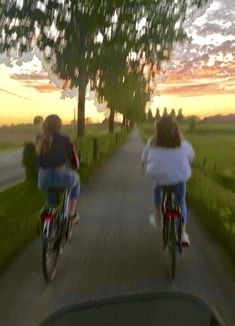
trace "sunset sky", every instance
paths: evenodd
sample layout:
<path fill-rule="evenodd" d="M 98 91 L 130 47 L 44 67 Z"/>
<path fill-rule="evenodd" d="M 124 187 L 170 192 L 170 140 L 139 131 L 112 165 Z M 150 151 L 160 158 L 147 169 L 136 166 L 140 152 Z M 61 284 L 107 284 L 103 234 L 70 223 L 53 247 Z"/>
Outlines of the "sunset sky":
<path fill-rule="evenodd" d="M 158 84 L 160 95 L 154 98 L 151 107 L 155 110 L 158 106 L 161 110 L 166 106 L 168 110 L 182 108 L 185 115 L 197 114 L 201 117 L 218 113 L 222 114 L 235 113 L 235 0 L 214 0 L 204 14 L 194 20 L 188 19 L 187 33 L 191 38 L 191 42 L 176 46 L 168 63 L 163 66 L 164 83 Z M 57 88 L 43 68 L 39 59 L 35 55 L 32 61 L 26 62 L 19 66 L 15 65 L 11 67 L 5 65 L 6 59 L 0 55 L 0 70 L 0 125 L 5 124 L 24 122 L 32 122 L 35 115 L 45 116 L 51 113 L 58 113 L 66 123 L 73 119 L 74 109 L 77 105 L 77 97 L 62 99 L 61 89 Z M 103 121 L 105 114 L 101 107 L 97 107 L 89 94 L 86 103 L 86 116 L 91 117 L 95 121 Z"/>

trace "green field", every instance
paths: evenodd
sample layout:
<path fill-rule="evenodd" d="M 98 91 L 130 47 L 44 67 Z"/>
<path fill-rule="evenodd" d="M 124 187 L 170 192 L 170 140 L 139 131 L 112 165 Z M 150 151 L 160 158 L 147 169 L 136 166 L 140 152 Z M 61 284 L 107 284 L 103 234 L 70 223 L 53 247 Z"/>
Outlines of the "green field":
<path fill-rule="evenodd" d="M 23 146 L 24 142 L 34 141 L 36 133 L 40 132 L 40 128 L 32 125 L 20 125 L 18 126 L 0 127 L 0 150 L 6 150 L 14 148 Z M 108 125 L 97 124 L 93 125 L 86 126 L 86 135 L 91 136 L 97 136 L 104 135 L 108 133 Z M 71 137 L 71 139 L 76 139 L 76 133 L 75 129 L 71 126 L 68 125 L 63 127 L 63 132 Z M 116 126 L 114 131 L 120 131 L 120 127 Z"/>
<path fill-rule="evenodd" d="M 195 131 L 191 133 L 188 132 L 189 126 L 188 122 L 180 125 L 182 134 L 192 143 L 196 153 L 196 159 L 194 163 L 193 175 L 188 185 L 188 193 L 187 195 L 190 205 L 195 211 L 201 219 L 204 224 L 211 232 L 226 248 L 230 253 L 233 258 L 235 258 L 235 124 L 227 123 L 197 123 Z M 140 126 L 142 136 L 146 140 L 154 131 L 153 124 L 146 123 Z"/>

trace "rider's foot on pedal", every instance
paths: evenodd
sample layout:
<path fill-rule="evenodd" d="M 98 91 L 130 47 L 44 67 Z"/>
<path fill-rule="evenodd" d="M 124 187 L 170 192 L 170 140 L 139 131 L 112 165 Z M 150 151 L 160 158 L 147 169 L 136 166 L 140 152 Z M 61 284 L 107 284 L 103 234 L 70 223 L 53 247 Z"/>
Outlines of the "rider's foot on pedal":
<path fill-rule="evenodd" d="M 149 217 L 149 224 L 155 229 L 157 229 L 158 225 L 157 217 L 153 214 L 152 213 Z"/>
<path fill-rule="evenodd" d="M 190 241 L 189 236 L 186 232 L 182 232 L 181 239 L 181 243 L 183 247 L 188 247 L 190 245 Z"/>

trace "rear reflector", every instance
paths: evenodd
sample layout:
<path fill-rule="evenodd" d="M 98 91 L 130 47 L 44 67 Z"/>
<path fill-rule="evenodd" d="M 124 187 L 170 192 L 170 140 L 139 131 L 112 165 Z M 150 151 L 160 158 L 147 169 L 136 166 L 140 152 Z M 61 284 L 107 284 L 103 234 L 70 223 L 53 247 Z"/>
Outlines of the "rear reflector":
<path fill-rule="evenodd" d="M 180 218 L 180 213 L 176 211 L 166 211 L 164 215 L 166 219 L 167 218 L 169 220 L 176 219 Z"/>
<path fill-rule="evenodd" d="M 49 221 L 51 221 L 53 219 L 53 215 L 51 214 L 42 214 L 40 217 L 42 222 Z"/>

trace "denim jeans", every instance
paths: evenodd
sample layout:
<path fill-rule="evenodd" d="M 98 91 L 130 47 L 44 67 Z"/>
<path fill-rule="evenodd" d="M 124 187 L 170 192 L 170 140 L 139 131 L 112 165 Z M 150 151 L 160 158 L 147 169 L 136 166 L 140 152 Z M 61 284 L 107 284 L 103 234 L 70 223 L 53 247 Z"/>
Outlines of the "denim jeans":
<path fill-rule="evenodd" d="M 184 224 L 188 224 L 187 209 L 185 197 L 186 195 L 186 183 L 179 183 L 174 186 L 174 192 L 177 203 L 179 205 L 181 212 Z M 160 186 L 155 186 L 154 191 L 154 200 L 155 206 L 157 206 L 161 205 L 162 199 L 162 187 Z"/>
<path fill-rule="evenodd" d="M 45 194 L 49 204 L 53 205 L 54 204 L 58 204 L 58 192 L 56 189 L 60 190 L 63 189 L 69 189 L 70 191 L 69 195 L 70 199 L 78 199 L 80 194 L 80 179 L 78 175 L 72 170 L 67 168 L 65 171 L 57 171 L 54 169 L 40 168 L 38 178 L 38 186 Z"/>

